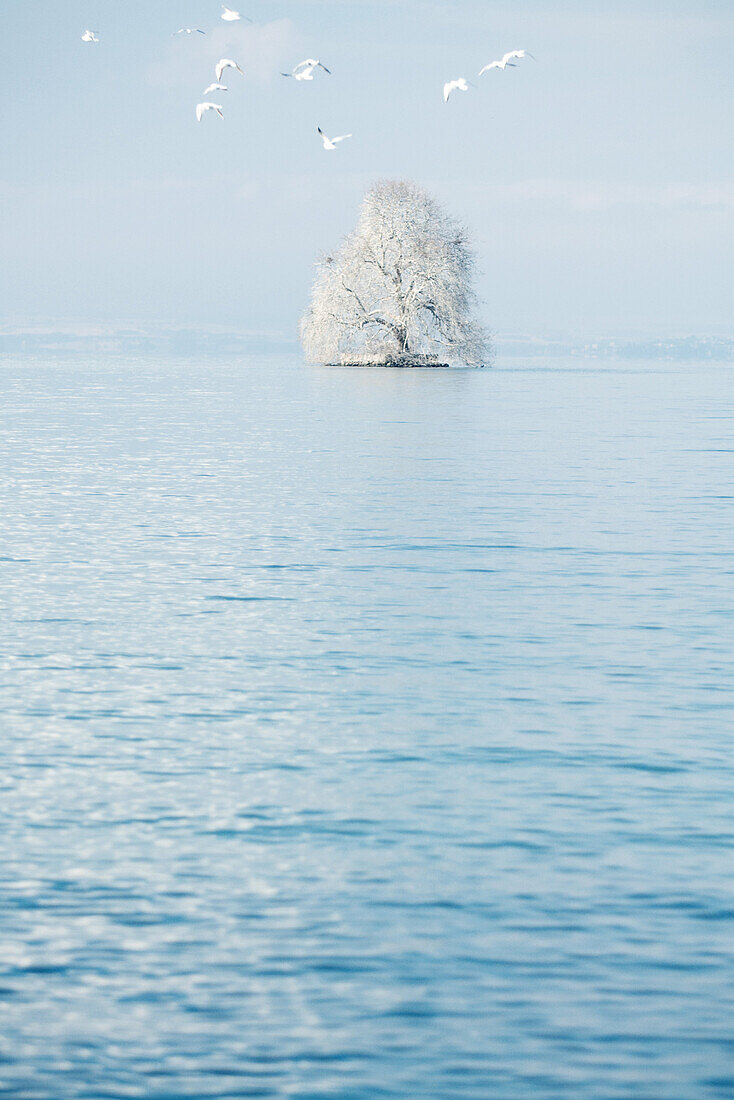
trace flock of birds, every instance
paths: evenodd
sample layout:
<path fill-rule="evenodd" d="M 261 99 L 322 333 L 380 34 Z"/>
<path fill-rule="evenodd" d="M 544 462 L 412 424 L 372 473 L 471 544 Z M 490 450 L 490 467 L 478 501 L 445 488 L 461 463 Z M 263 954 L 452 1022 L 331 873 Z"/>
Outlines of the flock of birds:
<path fill-rule="evenodd" d="M 478 75 L 480 77 L 491 70 L 498 69 L 515 68 L 517 60 L 528 58 L 535 60 L 534 56 L 524 49 L 520 49 L 506 52 L 501 59 L 490 62 L 481 69 Z M 454 91 L 468 91 L 470 87 L 477 87 L 464 77 L 460 77 L 454 80 L 446 82 L 443 90 L 444 100 L 446 103 Z"/>
<path fill-rule="evenodd" d="M 300 81 L 312 81 L 318 69 L 331 76 L 331 71 L 318 59 L 308 58 L 296 65 L 291 72 L 280 75 Z M 535 60 L 532 54 L 522 48 L 505 53 L 502 58 L 488 63 L 479 72 L 479 77 L 494 69 L 503 70 L 516 67 L 518 61 L 528 58 Z M 204 97 L 229 90 L 221 81 L 225 70 L 231 69 L 244 75 L 244 71 L 236 61 L 222 57 L 215 66 L 216 79 L 202 93 Z M 466 91 L 475 85 L 463 76 L 445 83 L 443 87 L 444 103 L 448 101 L 454 91 Z M 224 118 L 224 106 L 206 98 L 195 106 L 196 120 L 200 123 L 206 112 L 212 111 Z M 347 134 L 331 138 L 318 126 L 318 131 L 325 150 L 334 151 L 339 144 L 354 135 Z M 222 5 L 221 19 L 226 22 L 246 21 L 252 23 L 251 19 L 244 17 L 237 11 Z M 205 31 L 199 28 L 183 27 L 172 33 L 172 37 L 195 34 L 206 35 Z M 99 33 L 87 29 L 81 37 L 83 43 L 99 43 Z"/>

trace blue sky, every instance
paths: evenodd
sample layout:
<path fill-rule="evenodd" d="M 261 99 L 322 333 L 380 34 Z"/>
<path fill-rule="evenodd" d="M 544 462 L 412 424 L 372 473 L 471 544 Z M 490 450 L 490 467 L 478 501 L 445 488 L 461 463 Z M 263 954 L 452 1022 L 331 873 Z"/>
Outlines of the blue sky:
<path fill-rule="evenodd" d="M 437 195 L 469 227 L 477 248 L 485 321 L 498 332 L 601 334 L 730 332 L 734 201 L 734 156 L 731 143 L 734 4 L 706 0 L 662 3 L 439 0 L 245 0 L 235 5 L 256 24 L 223 24 L 213 0 L 63 0 L 1 0 L 0 59 L 4 100 L 0 161 L 0 323 L 34 319 L 214 325 L 291 334 L 308 295 L 314 256 L 351 228 L 362 191 L 379 176 L 413 178 Z M 210 115 L 197 125 L 193 110 L 222 55 L 239 59 L 247 77 L 229 76 L 225 121 Z M 474 80 L 483 63 L 519 46 L 538 57 L 511 71 L 487 74 L 476 89 L 442 103 L 442 82 L 462 74 Z M 300 86 L 277 75 L 308 55 L 322 58 L 334 75 Z M 355 136 L 331 155 L 322 150 L 315 126 Z M 202 26 L 208 36 L 170 37 L 182 25 Z M 101 34 L 98 47 L 80 43 L 86 26 Z"/>

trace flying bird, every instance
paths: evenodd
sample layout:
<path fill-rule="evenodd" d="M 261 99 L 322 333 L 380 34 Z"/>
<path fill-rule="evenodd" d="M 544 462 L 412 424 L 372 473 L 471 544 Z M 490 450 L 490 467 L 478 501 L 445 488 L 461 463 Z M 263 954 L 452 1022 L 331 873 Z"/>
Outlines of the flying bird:
<path fill-rule="evenodd" d="M 336 149 L 337 144 L 353 136 L 352 134 L 348 134 L 336 137 L 332 139 L 325 134 L 319 126 L 318 128 L 318 132 L 321 136 L 324 149 L 331 151 Z"/>
<path fill-rule="evenodd" d="M 205 111 L 212 110 L 216 111 L 219 116 L 223 118 L 223 110 L 222 106 L 211 102 L 201 102 L 196 107 L 196 117 L 198 122 L 200 122 Z"/>
<path fill-rule="evenodd" d="M 244 75 L 244 72 L 236 62 L 230 59 L 222 58 L 216 65 L 215 70 L 217 83 L 221 81 L 222 74 L 226 68 L 231 68 L 235 69 Z"/>
<path fill-rule="evenodd" d="M 206 96 L 216 91 L 228 91 L 228 88 L 224 85 L 220 83 L 211 83 L 205 90 L 202 94 Z"/>
<path fill-rule="evenodd" d="M 83 42 L 99 43 L 99 39 L 98 35 L 94 32 L 90 30 L 85 30 L 84 34 L 80 37 Z"/>
<path fill-rule="evenodd" d="M 516 67 L 514 63 L 515 59 L 522 59 L 529 57 L 535 60 L 532 54 L 523 49 L 510 51 L 504 54 L 501 60 L 496 60 L 484 66 L 479 73 L 480 76 L 486 72 L 495 68 L 504 70 L 507 67 Z"/>
<path fill-rule="evenodd" d="M 225 21 L 237 21 L 242 18 L 239 12 L 232 10 L 223 5 L 223 12 L 220 18 Z"/>
<path fill-rule="evenodd" d="M 193 33 L 198 33 L 204 35 L 207 33 L 199 28 L 193 28 L 185 27 L 181 28 L 175 32 L 173 32 L 172 36 L 175 36 L 183 34 L 190 35 Z"/>
<path fill-rule="evenodd" d="M 461 77 L 452 81 L 446 82 L 443 89 L 444 101 L 447 102 L 450 96 L 455 90 L 468 91 L 470 84 L 465 78 Z"/>
<path fill-rule="evenodd" d="M 281 73 L 286 77 L 292 77 L 300 81 L 312 81 L 314 78 L 313 74 L 316 68 L 321 68 L 326 73 L 331 75 L 331 71 L 318 60 L 314 59 L 306 59 L 295 66 L 291 73 Z"/>

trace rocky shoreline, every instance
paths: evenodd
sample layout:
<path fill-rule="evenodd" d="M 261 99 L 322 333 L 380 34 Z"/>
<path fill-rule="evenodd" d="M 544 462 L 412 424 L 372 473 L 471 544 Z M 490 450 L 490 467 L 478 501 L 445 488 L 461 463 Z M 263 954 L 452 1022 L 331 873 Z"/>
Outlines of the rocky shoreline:
<path fill-rule="evenodd" d="M 345 356 L 337 363 L 328 365 L 333 365 L 353 367 L 420 368 L 448 368 L 449 364 L 441 361 L 435 356 L 406 354 L 382 357 L 360 356 Z"/>

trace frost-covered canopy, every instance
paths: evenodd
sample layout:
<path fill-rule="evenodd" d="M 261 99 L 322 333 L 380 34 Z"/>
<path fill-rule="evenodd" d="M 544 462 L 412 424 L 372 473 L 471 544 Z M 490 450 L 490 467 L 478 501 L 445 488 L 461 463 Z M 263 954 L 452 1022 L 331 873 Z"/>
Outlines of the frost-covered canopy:
<path fill-rule="evenodd" d="M 319 259 L 310 308 L 300 323 L 306 353 L 313 361 L 336 362 L 353 355 L 380 359 L 396 355 L 437 354 L 477 365 L 487 360 L 488 350 L 485 333 L 472 316 L 475 300 L 472 287 L 474 261 L 464 229 L 444 212 L 424 190 L 409 181 L 381 181 L 366 194 L 355 231 L 345 238 L 338 252 Z"/>

